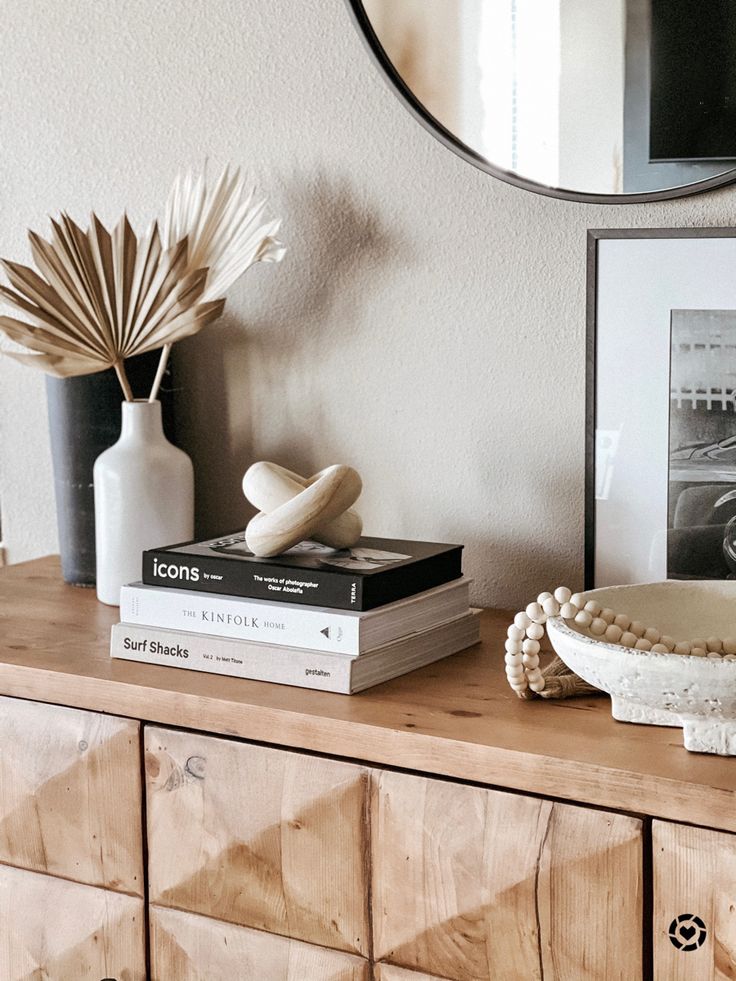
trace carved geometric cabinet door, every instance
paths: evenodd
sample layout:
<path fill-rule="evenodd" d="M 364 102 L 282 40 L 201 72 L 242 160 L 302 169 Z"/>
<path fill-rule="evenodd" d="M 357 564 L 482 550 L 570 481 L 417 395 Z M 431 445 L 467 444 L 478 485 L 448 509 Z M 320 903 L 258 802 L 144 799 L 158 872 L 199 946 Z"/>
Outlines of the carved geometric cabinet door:
<path fill-rule="evenodd" d="M 100 981 L 107 978 L 119 981 L 145 981 L 145 925 L 144 904 L 142 899 L 48 876 L 40 873 L 0 866 L 0 978 L 5 981 Z"/>
<path fill-rule="evenodd" d="M 725 981 L 736 977 L 736 835 L 654 820 L 652 830 L 654 886 L 654 973 L 656 981 Z"/>
<path fill-rule="evenodd" d="M 329 947 L 366 955 L 368 948 L 367 804 L 370 772 L 355 765 L 186 732 L 146 726 L 145 738 L 150 900 L 160 906 L 174 907 Z"/>
<path fill-rule="evenodd" d="M 280 936 L 192 914 L 151 906 L 150 911 L 151 937 L 151 981 L 369 981 L 369 965 L 366 959 L 340 951 L 330 950 Z"/>
<path fill-rule="evenodd" d="M 137 895 L 143 895 L 140 744 L 138 722 L 92 712 L 10 698 L 0 697 L 0 862 Z"/>
<path fill-rule="evenodd" d="M 452 981 L 531 981 L 535 979 L 574 981 L 636 981 L 642 976 L 642 823 L 633 818 L 432 779 L 385 772 L 377 776 L 372 807 L 374 958 Z"/>

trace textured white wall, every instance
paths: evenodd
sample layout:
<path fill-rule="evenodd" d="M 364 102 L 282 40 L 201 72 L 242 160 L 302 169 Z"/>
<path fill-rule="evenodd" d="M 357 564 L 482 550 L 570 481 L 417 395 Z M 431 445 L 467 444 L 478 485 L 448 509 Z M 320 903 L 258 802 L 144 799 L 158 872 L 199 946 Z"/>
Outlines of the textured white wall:
<path fill-rule="evenodd" d="M 158 208 L 178 167 L 210 158 L 216 167 L 228 160 L 246 163 L 284 220 L 283 236 L 291 250 L 282 266 L 253 269 L 232 292 L 224 322 L 179 347 L 198 483 L 201 526 L 223 528 L 243 520 L 239 476 L 254 458 L 272 459 L 305 471 L 341 460 L 357 466 L 366 481 L 361 507 L 368 533 L 465 542 L 477 602 L 510 605 L 559 580 L 580 583 L 583 545 L 585 232 L 589 226 L 733 224 L 733 190 L 648 207 L 579 205 L 535 196 L 483 175 L 447 151 L 415 122 L 377 76 L 340 0 L 306 0 L 292 4 L 253 0 L 0 0 L 0 256 L 25 257 L 24 227 L 45 228 L 46 215 L 64 207 L 81 220 L 92 206 L 111 221 L 125 205 L 139 224 Z M 56 540 L 43 379 L 5 359 L 0 359 L 0 490 L 11 562 L 53 551 Z"/>

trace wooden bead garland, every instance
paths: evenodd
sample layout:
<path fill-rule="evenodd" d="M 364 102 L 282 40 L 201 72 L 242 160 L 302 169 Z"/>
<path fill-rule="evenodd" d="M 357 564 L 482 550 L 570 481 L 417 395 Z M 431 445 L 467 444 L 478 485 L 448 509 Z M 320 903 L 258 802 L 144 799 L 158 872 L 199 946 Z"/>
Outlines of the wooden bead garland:
<path fill-rule="evenodd" d="M 561 697 L 598 691 L 570 671 L 558 657 L 543 670 L 540 666 L 539 654 L 547 618 L 560 615 L 566 622 L 573 622 L 590 636 L 621 647 L 657 653 L 670 653 L 736 661 L 736 638 L 698 638 L 688 641 L 676 641 L 671 637 L 615 611 L 602 607 L 594 600 L 587 600 L 582 592 L 573 594 L 567 587 L 559 586 L 552 592 L 543 592 L 522 611 L 517 614 L 508 629 L 505 647 L 506 676 L 511 687 L 521 699 L 533 698 L 535 694 L 544 698 Z"/>

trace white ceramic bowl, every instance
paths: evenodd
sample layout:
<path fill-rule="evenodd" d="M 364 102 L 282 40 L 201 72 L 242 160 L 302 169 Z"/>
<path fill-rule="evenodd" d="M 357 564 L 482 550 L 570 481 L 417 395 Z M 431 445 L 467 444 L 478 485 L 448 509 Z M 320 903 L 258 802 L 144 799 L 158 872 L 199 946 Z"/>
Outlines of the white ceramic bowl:
<path fill-rule="evenodd" d="M 685 747 L 692 751 L 736 755 L 736 662 L 681 655 L 635 651 L 589 636 L 576 625 L 555 617 L 547 621 L 548 635 L 555 651 L 568 667 L 586 681 L 611 695 L 613 717 L 619 721 L 682 727 Z M 669 581 L 657 583 L 611 587 L 587 591 L 586 597 L 678 640 L 736 637 L 736 581 Z"/>

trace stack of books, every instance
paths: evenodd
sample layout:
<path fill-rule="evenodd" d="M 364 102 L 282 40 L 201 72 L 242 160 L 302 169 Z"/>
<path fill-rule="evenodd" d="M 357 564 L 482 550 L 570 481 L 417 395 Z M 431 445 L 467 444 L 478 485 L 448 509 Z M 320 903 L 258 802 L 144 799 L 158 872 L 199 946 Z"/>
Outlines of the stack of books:
<path fill-rule="evenodd" d="M 242 534 L 151 550 L 143 554 L 143 581 L 124 586 L 121 592 L 121 622 L 112 629 L 111 656 L 347 694 L 361 691 L 467 648 L 479 641 L 479 619 L 469 606 L 469 583 L 462 575 L 462 546 L 363 537 L 352 549 L 336 550 L 308 541 L 275 558 L 260 559 L 249 553 Z"/>

